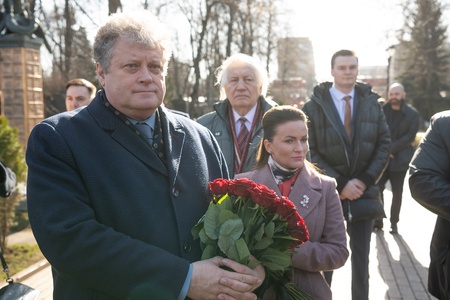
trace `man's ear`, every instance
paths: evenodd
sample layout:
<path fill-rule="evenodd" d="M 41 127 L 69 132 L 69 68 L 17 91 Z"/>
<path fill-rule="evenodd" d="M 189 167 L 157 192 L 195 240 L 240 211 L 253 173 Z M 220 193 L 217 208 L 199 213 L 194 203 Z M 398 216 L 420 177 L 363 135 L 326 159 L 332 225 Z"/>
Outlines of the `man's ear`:
<path fill-rule="evenodd" d="M 102 66 L 98 63 L 96 63 L 96 71 L 100 85 L 103 87 L 104 87 L 105 79 L 105 74 L 106 74 Z"/>

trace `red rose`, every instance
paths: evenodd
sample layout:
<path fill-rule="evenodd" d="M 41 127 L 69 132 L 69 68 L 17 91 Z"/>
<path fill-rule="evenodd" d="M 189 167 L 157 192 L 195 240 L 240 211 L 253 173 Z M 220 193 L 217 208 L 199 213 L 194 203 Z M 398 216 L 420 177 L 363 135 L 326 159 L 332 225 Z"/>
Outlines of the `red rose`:
<path fill-rule="evenodd" d="M 302 218 L 298 212 L 294 212 L 287 220 L 288 225 L 288 229 L 291 235 L 292 236 L 298 240 L 294 242 L 294 246 L 298 246 L 302 244 L 306 241 L 309 240 L 309 233 L 303 218 Z"/>
<path fill-rule="evenodd" d="M 291 215 L 297 212 L 296 206 L 286 197 L 282 196 L 281 198 L 280 196 L 280 202 L 277 206 L 276 209 L 276 213 L 278 214 L 286 220 L 288 220 Z"/>
<path fill-rule="evenodd" d="M 225 179 L 219 178 L 220 179 L 216 179 L 212 182 L 209 182 L 209 188 L 214 195 L 225 195 L 228 191 L 228 187 L 229 181 Z"/>
<path fill-rule="evenodd" d="M 250 198 L 251 196 L 250 190 L 252 190 L 256 184 L 252 181 L 246 178 L 240 178 L 238 179 L 234 179 L 229 181 L 228 188 L 228 192 L 233 195 L 240 196 L 247 198 Z"/>
<path fill-rule="evenodd" d="M 277 196 L 276 192 L 268 188 L 264 185 L 260 184 L 256 184 L 254 188 L 249 192 L 251 192 L 251 196 L 254 202 L 263 207 L 267 209 L 271 212 L 275 212 L 275 207 L 279 204 L 280 200 Z"/>
<path fill-rule="evenodd" d="M 302 229 L 295 230 L 290 232 L 291 236 L 297 240 L 293 242 L 294 246 L 295 247 L 300 246 L 300 245 L 309 240 L 309 233 L 306 227 L 303 227 L 304 228 Z M 302 228 L 302 227 L 299 221 L 298 227 L 301 228 Z"/>
<path fill-rule="evenodd" d="M 288 229 L 292 231 L 292 230 L 296 230 L 298 226 L 298 222 L 302 222 L 303 220 L 299 214 L 298 212 L 294 213 L 287 219 L 288 226 Z"/>

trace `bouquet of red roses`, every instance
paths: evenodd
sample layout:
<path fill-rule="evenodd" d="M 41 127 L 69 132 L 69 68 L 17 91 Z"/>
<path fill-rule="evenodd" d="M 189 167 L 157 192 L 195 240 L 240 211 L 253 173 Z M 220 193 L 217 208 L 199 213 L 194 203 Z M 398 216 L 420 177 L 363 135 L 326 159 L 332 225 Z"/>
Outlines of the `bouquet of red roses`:
<path fill-rule="evenodd" d="M 280 298 L 285 297 L 292 300 L 313 299 L 289 281 L 289 269 L 294 248 L 302 244 L 309 239 L 309 234 L 303 219 L 299 214 L 294 204 L 287 197 L 278 197 L 274 191 L 269 189 L 264 185 L 243 178 L 229 180 L 217 179 L 209 183 L 213 198 L 205 214 L 192 229 L 193 239 L 200 239 L 202 251 L 202 259 L 207 259 L 217 256 L 224 256 L 252 268 L 261 263 L 265 268 L 269 286 L 273 286 Z M 255 259 L 248 261 L 251 254 Z"/>

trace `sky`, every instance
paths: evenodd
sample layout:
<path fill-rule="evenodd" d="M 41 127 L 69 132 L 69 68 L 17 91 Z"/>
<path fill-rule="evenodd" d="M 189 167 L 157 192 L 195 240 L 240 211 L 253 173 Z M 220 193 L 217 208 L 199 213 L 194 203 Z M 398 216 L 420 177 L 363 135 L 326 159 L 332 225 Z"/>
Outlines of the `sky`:
<path fill-rule="evenodd" d="M 286 12 L 279 18 L 286 21 L 290 28 L 290 37 L 307 37 L 311 40 L 314 51 L 317 81 L 330 80 L 330 60 L 333 53 L 341 49 L 349 49 L 355 51 L 359 59 L 360 66 L 386 66 L 388 56 L 386 49 L 397 42 L 396 33 L 403 25 L 404 20 L 403 11 L 400 4 L 407 0 L 280 0 L 282 7 Z M 173 26 L 173 30 L 177 31 L 181 42 L 189 43 L 187 31 L 185 35 L 181 32 L 186 31 L 187 23 L 183 18 L 168 15 L 160 17 L 162 21 Z M 101 17 L 96 16 L 92 19 L 96 21 L 97 25 L 92 25 L 91 21 L 85 19 L 85 25 L 94 36 L 98 25 L 102 23 L 106 16 L 106 12 L 99 12 L 107 9 L 107 0 L 96 1 L 98 7 L 97 12 Z M 125 10 L 141 7 L 143 1 L 122 1 Z M 450 20 L 449 9 L 445 13 L 446 20 Z M 184 42 L 182 36 L 187 37 Z"/>
<path fill-rule="evenodd" d="M 404 21 L 403 12 L 399 4 L 401 0 L 309 0 L 284 0 L 288 11 L 287 17 L 290 21 L 290 26 L 292 30 L 292 35 L 300 37 L 310 37 L 314 52 L 317 78 L 319 82 L 330 79 L 330 62 L 332 54 L 341 49 L 348 49 L 356 52 L 361 66 L 386 66 L 388 56 L 386 49 L 391 45 L 396 43 L 395 32 L 402 27 Z"/>

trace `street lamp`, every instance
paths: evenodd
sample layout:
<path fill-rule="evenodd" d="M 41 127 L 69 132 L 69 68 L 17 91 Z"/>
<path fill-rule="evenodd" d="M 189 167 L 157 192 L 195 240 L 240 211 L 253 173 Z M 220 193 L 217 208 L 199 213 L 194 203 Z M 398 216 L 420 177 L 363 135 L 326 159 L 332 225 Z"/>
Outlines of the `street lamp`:
<path fill-rule="evenodd" d="M 386 84 L 386 98 L 387 100 L 389 88 L 391 84 L 391 79 L 395 78 L 394 77 L 394 71 L 393 69 L 391 73 L 391 68 L 394 69 L 393 62 L 393 58 L 395 54 L 396 49 L 396 45 L 390 45 L 386 50 L 388 63 L 387 65 Z"/>

